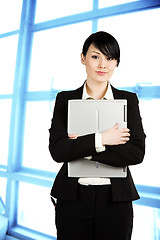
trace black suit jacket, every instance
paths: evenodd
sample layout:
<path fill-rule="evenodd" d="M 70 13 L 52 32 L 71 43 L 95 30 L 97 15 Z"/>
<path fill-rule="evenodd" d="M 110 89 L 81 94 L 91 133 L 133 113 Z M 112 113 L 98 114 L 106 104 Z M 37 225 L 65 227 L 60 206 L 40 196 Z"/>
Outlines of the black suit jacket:
<path fill-rule="evenodd" d="M 68 99 L 82 99 L 83 86 L 75 90 L 69 91 L 64 91 L 57 94 L 51 127 L 50 129 L 49 148 L 51 155 L 56 162 L 63 162 L 63 165 L 56 177 L 51 191 L 51 195 L 56 198 L 68 200 L 76 199 L 78 187 L 78 178 L 68 178 L 67 163 L 78 158 L 88 156 L 92 156 L 92 160 L 113 166 L 122 167 L 127 166 L 127 178 L 111 178 L 112 194 L 114 202 L 119 201 L 130 201 L 138 199 L 139 197 L 132 179 L 128 166 L 138 164 L 143 161 L 145 150 L 145 133 L 144 133 L 138 106 L 138 100 L 136 94 L 125 91 L 117 90 L 112 86 L 113 95 L 115 99 L 127 99 L 127 124 L 131 134 L 130 139 L 125 145 L 107 146 L 105 151 L 97 153 L 95 149 L 95 134 L 90 134 L 79 137 L 75 140 L 71 140 L 68 138 L 67 127 Z"/>

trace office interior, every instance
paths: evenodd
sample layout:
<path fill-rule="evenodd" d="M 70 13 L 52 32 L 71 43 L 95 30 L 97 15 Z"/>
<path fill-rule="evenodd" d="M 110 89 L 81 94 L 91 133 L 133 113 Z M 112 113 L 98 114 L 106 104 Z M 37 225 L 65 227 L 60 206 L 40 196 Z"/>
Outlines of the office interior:
<path fill-rule="evenodd" d="M 134 223 L 132 240 L 160 240 L 160 199 L 159 156 L 160 116 L 159 112 L 160 106 L 160 73 L 159 69 L 160 59 L 160 29 L 159 25 L 160 19 L 160 0 L 60 0 L 56 1 L 50 0 L 6 0 L 0 2 L 0 110 L 1 114 L 0 121 L 0 144 L 1 148 L 0 161 L 0 240 L 11 240 L 21 239 L 28 240 L 34 239 L 39 240 L 56 240 L 56 232 L 53 206 L 50 200 L 50 189 L 61 164 L 54 162 L 49 153 L 48 146 L 49 129 L 53 112 L 56 95 L 59 91 L 73 89 L 81 86 L 86 78 L 85 70 L 80 61 L 80 55 L 84 40 L 92 33 L 100 30 L 109 32 L 118 40 L 121 50 L 121 61 L 112 78 L 111 82 L 115 87 L 136 93 L 139 99 L 139 103 L 144 129 L 147 136 L 146 141 L 146 152 L 143 164 L 130 167 L 137 188 L 141 197 L 140 200 L 134 202 Z"/>

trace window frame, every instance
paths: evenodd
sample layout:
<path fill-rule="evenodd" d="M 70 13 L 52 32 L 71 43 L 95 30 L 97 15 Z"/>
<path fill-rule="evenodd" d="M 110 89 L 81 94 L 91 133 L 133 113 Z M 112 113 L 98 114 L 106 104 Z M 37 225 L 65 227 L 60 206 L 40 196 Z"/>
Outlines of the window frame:
<path fill-rule="evenodd" d="M 0 34 L 0 38 L 4 38 L 12 35 L 19 34 L 19 38 L 16 64 L 13 94 L 6 94 L 0 95 L 0 99 L 12 99 L 12 105 L 10 125 L 10 131 L 8 157 L 8 161 L 7 166 L 0 165 L 0 177 L 3 177 L 7 179 L 6 197 L 6 209 L 5 216 L 9 219 L 8 230 L 8 235 L 6 239 L 10 239 L 9 235 L 26 239 L 33 239 L 36 235 L 36 239 L 50 239 L 54 240 L 57 238 L 40 233 L 17 225 L 18 196 L 19 192 L 19 182 L 25 182 L 47 187 L 47 188 L 51 188 L 53 182 L 56 175 L 56 173 L 21 167 L 22 165 L 24 132 L 25 124 L 26 102 L 31 101 L 42 101 L 40 100 L 50 101 L 55 99 L 58 92 L 55 88 L 48 91 L 42 91 L 28 92 L 28 84 L 31 58 L 33 35 L 35 32 L 67 25 L 74 24 L 81 22 L 92 21 L 92 32 L 97 32 L 98 20 L 102 18 L 141 11 L 149 10 L 160 7 L 160 4 L 158 0 L 147 0 L 149 1 L 141 0 L 137 1 L 100 9 L 98 7 L 98 0 L 93 0 L 93 7 L 92 11 L 76 14 L 69 16 L 51 20 L 44 22 L 35 24 L 34 22 L 36 9 L 36 1 L 28 0 L 23 0 L 20 29 L 11 32 Z M 136 185 L 140 193 L 141 199 L 135 202 L 135 204 L 152 207 L 153 208 L 159 208 L 160 204 L 160 196 L 159 198 L 160 187 L 153 187 L 138 185 Z M 142 84 L 137 84 L 136 86 L 123 88 L 123 89 L 137 93 L 138 97 L 144 99 L 160 98 L 160 86 L 146 86 Z"/>

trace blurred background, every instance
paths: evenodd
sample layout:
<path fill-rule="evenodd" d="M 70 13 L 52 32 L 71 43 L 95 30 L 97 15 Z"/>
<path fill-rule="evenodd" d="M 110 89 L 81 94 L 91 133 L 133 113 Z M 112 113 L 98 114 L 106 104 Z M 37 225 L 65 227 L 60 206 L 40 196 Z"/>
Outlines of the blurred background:
<path fill-rule="evenodd" d="M 57 172 L 61 166 L 53 161 L 48 150 L 48 139 L 55 98 L 58 91 L 74 89 L 82 85 L 86 78 L 85 70 L 80 61 L 80 55 L 84 41 L 91 33 L 101 30 L 106 31 L 113 35 L 119 43 L 121 50 L 121 61 L 111 81 L 114 87 L 137 93 L 139 100 L 140 110 L 145 132 L 147 136 L 146 143 L 146 155 L 142 164 L 131 167 L 133 177 L 142 199 L 134 202 L 134 226 L 132 240 L 160 240 L 160 182 L 159 171 L 160 165 L 159 161 L 160 112 L 160 57 L 160 0 L 42 0 L 0 0 L 0 147 L 0 239 L 11 240 L 17 239 L 56 240 L 56 232 L 54 218 L 54 209 L 50 199 L 50 189 Z"/>

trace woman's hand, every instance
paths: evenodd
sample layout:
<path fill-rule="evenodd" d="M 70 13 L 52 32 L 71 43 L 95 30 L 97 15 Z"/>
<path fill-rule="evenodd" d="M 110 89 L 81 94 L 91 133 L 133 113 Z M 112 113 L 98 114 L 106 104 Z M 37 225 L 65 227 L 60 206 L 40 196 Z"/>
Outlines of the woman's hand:
<path fill-rule="evenodd" d="M 130 134 L 129 132 L 130 130 L 128 128 L 118 129 L 119 128 L 119 124 L 117 122 L 113 127 L 107 130 L 102 133 L 102 144 L 105 145 L 117 145 L 124 144 L 128 141 L 129 141 Z"/>
<path fill-rule="evenodd" d="M 69 139 L 77 139 L 78 135 L 70 134 L 68 134 Z"/>

